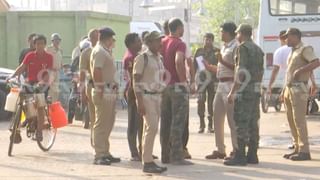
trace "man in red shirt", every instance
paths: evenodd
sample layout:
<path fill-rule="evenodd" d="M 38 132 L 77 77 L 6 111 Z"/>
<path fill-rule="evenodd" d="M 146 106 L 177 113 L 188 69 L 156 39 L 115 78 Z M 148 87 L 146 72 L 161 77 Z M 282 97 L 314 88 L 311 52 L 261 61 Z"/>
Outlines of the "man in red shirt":
<path fill-rule="evenodd" d="M 25 72 L 27 73 L 26 84 L 27 82 L 26 92 L 29 93 L 35 94 L 35 98 L 37 103 L 37 110 L 38 114 L 37 125 L 36 138 L 42 140 L 42 130 L 44 122 L 45 110 L 46 103 L 37 100 L 43 99 L 47 96 L 49 87 L 51 82 L 50 73 L 52 69 L 53 59 L 52 55 L 45 51 L 46 43 L 46 37 L 42 35 L 37 35 L 34 39 L 35 51 L 29 52 L 25 57 L 22 63 L 16 70 L 11 77 L 6 80 L 8 81 L 16 76 L 20 75 Z M 31 87 L 33 86 L 37 86 L 37 91 L 41 92 L 36 94 L 36 93 L 31 90 L 27 87 Z M 18 138 L 22 139 L 18 134 Z"/>
<path fill-rule="evenodd" d="M 142 145 L 142 133 L 143 121 L 141 115 L 137 111 L 136 99 L 134 94 L 132 82 L 132 72 L 133 68 L 134 60 L 138 54 L 141 50 L 142 46 L 142 41 L 137 33 L 128 33 L 125 38 L 125 44 L 128 49 L 127 50 L 124 56 L 123 63 L 124 69 L 126 73 L 126 77 L 128 78 L 128 83 L 125 91 L 125 95 L 128 103 L 128 123 L 127 136 L 129 147 L 131 154 L 131 161 L 141 161 L 141 155 L 140 157 Z M 137 149 L 137 135 L 139 144 Z"/>
<path fill-rule="evenodd" d="M 192 165 L 191 161 L 184 160 L 183 145 L 183 133 L 187 122 L 188 104 L 188 93 L 189 89 L 187 81 L 185 64 L 186 44 L 180 39 L 183 35 L 184 31 L 184 25 L 180 19 L 174 18 L 169 21 L 169 25 L 170 35 L 166 37 L 162 40 L 162 54 L 166 71 L 165 80 L 168 84 L 167 88 L 164 91 L 162 96 L 161 115 L 161 121 L 160 134 L 162 153 L 161 157 L 162 163 L 170 163 L 174 165 Z"/>

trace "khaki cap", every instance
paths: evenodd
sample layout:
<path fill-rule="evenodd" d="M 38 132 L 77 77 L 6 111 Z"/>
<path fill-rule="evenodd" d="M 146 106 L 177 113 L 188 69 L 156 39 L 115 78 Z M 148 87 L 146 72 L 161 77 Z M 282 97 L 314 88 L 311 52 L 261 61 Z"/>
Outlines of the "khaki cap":
<path fill-rule="evenodd" d="M 300 37 L 301 37 L 302 34 L 300 30 L 296 28 L 288 28 L 285 34 L 281 35 L 284 37 L 286 37 L 290 34 L 292 35 L 296 35 Z"/>
<path fill-rule="evenodd" d="M 159 39 L 164 37 L 165 36 L 156 31 L 152 31 L 152 32 L 147 34 L 145 37 L 145 41 L 149 42 L 155 40 Z"/>
<path fill-rule="evenodd" d="M 235 32 L 238 33 L 238 32 L 245 33 L 249 32 L 252 33 L 252 26 L 248 24 L 240 24 L 238 28 L 237 28 Z"/>

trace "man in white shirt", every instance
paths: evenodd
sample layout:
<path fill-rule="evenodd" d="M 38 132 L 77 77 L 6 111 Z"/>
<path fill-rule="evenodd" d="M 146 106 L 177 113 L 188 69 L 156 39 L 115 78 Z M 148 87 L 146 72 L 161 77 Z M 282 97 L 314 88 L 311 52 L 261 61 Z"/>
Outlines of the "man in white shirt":
<path fill-rule="evenodd" d="M 273 69 L 269 84 L 268 89 L 268 94 L 271 95 L 272 86 L 279 72 L 284 75 L 287 69 L 287 66 L 288 62 L 287 62 L 289 54 L 291 53 L 291 48 L 287 46 L 286 39 L 283 35 L 287 32 L 284 30 L 280 32 L 279 37 L 279 38 L 281 45 L 275 52 L 273 58 Z"/>

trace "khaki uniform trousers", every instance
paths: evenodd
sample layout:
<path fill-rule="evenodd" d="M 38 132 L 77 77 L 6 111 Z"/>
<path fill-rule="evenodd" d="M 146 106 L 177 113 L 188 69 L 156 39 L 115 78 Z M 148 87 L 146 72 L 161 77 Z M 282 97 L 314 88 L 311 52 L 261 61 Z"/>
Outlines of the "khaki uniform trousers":
<path fill-rule="evenodd" d="M 142 141 L 142 159 L 143 163 L 148 163 L 153 162 L 153 158 L 152 155 L 154 145 L 155 137 L 157 133 L 158 129 L 161 110 L 160 111 L 161 103 L 161 94 L 156 94 L 152 95 L 146 94 L 144 95 L 143 96 L 143 101 L 145 109 L 145 115 L 143 116 L 144 124 L 143 134 Z"/>
<path fill-rule="evenodd" d="M 225 117 L 227 114 L 227 118 L 231 134 L 231 138 L 233 149 L 233 150 L 237 149 L 237 142 L 236 125 L 234 119 L 234 104 L 229 104 L 227 98 L 228 95 L 232 87 L 233 82 L 229 81 L 231 82 L 219 82 L 216 93 L 214 98 L 213 107 L 213 118 L 214 122 L 215 138 L 216 145 L 218 152 L 222 153 L 226 153 L 224 141 L 224 136 L 225 138 L 224 131 Z"/>
<path fill-rule="evenodd" d="M 307 90 L 306 85 L 301 84 L 297 86 L 286 87 L 284 95 L 284 102 L 286 106 L 287 111 L 286 112 L 289 125 L 293 139 L 294 144 L 296 153 L 297 152 L 301 152 L 308 153 L 310 152 L 309 147 L 308 135 L 307 124 L 305 117 L 307 105 L 307 100 L 309 95 Z"/>
<path fill-rule="evenodd" d="M 99 158 L 111 155 L 110 152 L 110 147 L 109 138 L 114 125 L 116 112 L 116 94 L 104 94 L 104 97 L 102 98 L 97 94 L 95 93 L 95 89 L 93 89 L 92 92 L 92 96 L 95 109 L 95 120 L 93 128 L 93 141 L 95 152 L 96 153 L 95 158 Z"/>
<path fill-rule="evenodd" d="M 92 83 L 88 83 L 87 82 L 86 87 L 85 91 L 86 89 L 87 102 L 88 102 L 87 104 L 89 112 L 90 123 L 91 135 L 91 140 L 93 139 L 93 130 L 95 119 L 95 108 L 92 97 L 92 92 L 91 94 L 93 87 Z M 94 143 L 93 142 L 93 141 L 90 142 Z"/>

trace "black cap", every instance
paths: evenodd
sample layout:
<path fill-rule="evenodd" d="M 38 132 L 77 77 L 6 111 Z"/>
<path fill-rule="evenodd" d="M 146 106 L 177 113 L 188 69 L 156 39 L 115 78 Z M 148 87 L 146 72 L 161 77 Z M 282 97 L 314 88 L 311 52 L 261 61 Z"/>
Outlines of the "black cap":
<path fill-rule="evenodd" d="M 114 36 L 115 34 L 115 33 L 112 29 L 108 27 L 104 27 L 104 28 L 99 29 L 99 33 L 102 35 L 107 36 L 111 37 L 109 36 Z"/>
<path fill-rule="evenodd" d="M 235 34 L 235 31 L 237 28 L 236 24 L 233 22 L 226 22 L 219 27 L 221 27 L 223 31 L 233 34 Z"/>

